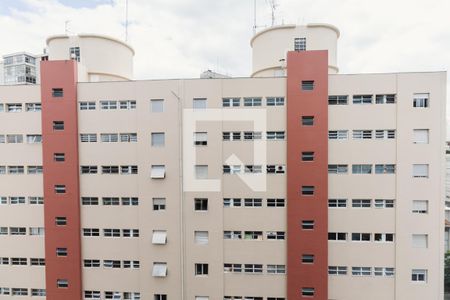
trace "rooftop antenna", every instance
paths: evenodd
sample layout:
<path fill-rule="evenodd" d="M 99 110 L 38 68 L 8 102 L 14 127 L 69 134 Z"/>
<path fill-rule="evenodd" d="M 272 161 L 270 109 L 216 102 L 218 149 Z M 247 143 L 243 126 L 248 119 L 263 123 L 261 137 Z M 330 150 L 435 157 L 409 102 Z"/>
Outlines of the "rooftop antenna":
<path fill-rule="evenodd" d="M 126 13 L 125 28 L 125 40 L 127 43 L 128 39 L 128 23 L 129 25 L 128 20 L 128 0 L 126 0 Z"/>
<path fill-rule="evenodd" d="M 271 9 L 271 15 L 272 21 L 271 26 L 274 26 L 275 24 L 275 14 L 276 10 L 279 5 L 278 6 L 277 0 L 267 0 L 268 3 Z"/>

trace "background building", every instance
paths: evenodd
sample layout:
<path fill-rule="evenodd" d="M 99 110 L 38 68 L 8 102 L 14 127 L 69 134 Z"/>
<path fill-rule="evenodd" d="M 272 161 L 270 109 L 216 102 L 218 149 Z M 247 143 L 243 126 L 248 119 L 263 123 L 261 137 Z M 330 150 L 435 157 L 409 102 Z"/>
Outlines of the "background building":
<path fill-rule="evenodd" d="M 63 299 L 143 299 L 156 300 L 179 299 L 205 300 L 358 299 L 443 299 L 444 210 L 445 186 L 444 160 L 446 72 L 382 74 L 339 74 L 336 58 L 338 29 L 325 23 L 304 26 L 291 25 L 272 27 L 258 33 L 252 38 L 253 62 L 252 78 L 232 78 L 131 81 L 133 49 L 122 41 L 99 35 L 59 36 L 47 38 L 48 60 L 41 63 L 41 84 L 29 86 L 0 86 L 0 192 L 0 244 L 0 297 Z"/>

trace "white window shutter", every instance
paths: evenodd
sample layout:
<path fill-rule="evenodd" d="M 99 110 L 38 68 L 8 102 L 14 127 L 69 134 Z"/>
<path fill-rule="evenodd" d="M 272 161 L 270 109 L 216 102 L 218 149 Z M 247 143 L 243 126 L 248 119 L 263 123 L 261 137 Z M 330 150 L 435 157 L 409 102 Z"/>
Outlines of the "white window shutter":
<path fill-rule="evenodd" d="M 414 129 L 414 143 L 419 144 L 428 144 L 429 142 L 429 130 L 427 129 Z"/>
<path fill-rule="evenodd" d="M 167 242 L 167 232 L 162 230 L 155 230 L 154 232 L 153 230 L 152 243 L 155 244 L 166 244 Z"/>

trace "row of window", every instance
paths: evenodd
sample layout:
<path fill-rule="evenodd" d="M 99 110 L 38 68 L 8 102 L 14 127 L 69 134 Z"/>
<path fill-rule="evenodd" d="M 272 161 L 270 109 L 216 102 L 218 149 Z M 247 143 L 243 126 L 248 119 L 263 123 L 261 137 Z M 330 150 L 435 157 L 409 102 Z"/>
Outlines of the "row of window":
<path fill-rule="evenodd" d="M 351 206 L 353 208 L 394 208 L 394 199 L 352 199 Z M 428 200 L 413 200 L 412 204 L 411 213 L 424 214 L 428 213 Z M 328 208 L 347 208 L 347 199 L 343 198 L 336 198 L 334 199 L 328 199 Z"/>
<path fill-rule="evenodd" d="M 223 174 L 240 174 L 243 169 L 243 173 L 251 174 L 252 173 L 262 173 L 263 171 L 263 166 L 261 165 L 223 165 Z M 278 164 L 274 164 L 276 165 L 266 165 L 265 172 L 269 174 L 284 174 L 286 169 L 284 165 Z"/>
<path fill-rule="evenodd" d="M 101 299 L 128 300 L 140 300 L 141 298 L 140 293 L 138 292 L 128 292 L 108 291 L 104 291 L 103 296 L 104 294 L 104 298 L 100 297 L 102 293 L 99 291 L 95 291 L 87 290 L 85 291 L 84 292 L 84 299 Z M 156 297 L 153 299 L 158 300 L 167 300 L 167 298 L 156 298 Z"/>
<path fill-rule="evenodd" d="M 239 240 L 241 239 L 246 240 L 257 240 L 262 241 L 264 236 L 263 231 L 224 231 L 223 237 L 224 239 Z M 267 231 L 265 235 L 266 236 L 266 240 L 285 240 L 286 235 L 284 231 Z"/>
<path fill-rule="evenodd" d="M 0 236 L 3 235 L 11 235 L 15 236 L 20 235 L 27 235 L 27 228 L 25 227 L 0 227 Z M 45 231 L 44 227 L 30 227 L 28 231 L 29 235 L 34 236 L 43 236 L 45 232 Z"/>
<path fill-rule="evenodd" d="M 24 288 L 18 288 L 0 287 L 0 296 L 29 296 L 27 295 L 36 296 L 46 296 L 46 290 L 44 289 L 30 288 L 32 289 Z"/>
<path fill-rule="evenodd" d="M 374 174 L 395 174 L 396 166 L 395 164 L 374 164 L 376 165 L 368 164 L 351 164 L 352 170 L 352 174 L 372 174 L 374 169 Z M 328 174 L 348 174 L 348 164 L 328 164 Z"/>
<path fill-rule="evenodd" d="M 43 204 L 43 197 L 27 197 L 29 198 L 22 196 L 11 196 L 7 197 L 5 196 L 0 196 L 0 205 L 16 205 L 23 204 L 38 205 Z"/>
<path fill-rule="evenodd" d="M 25 166 L 0 166 L 0 174 L 25 174 Z M 43 172 L 43 167 L 41 166 L 26 166 L 27 172 L 27 174 L 42 174 Z"/>
<path fill-rule="evenodd" d="M 32 258 L 14 257 L 8 258 L 10 257 L 0 257 L 0 265 L 11 265 L 15 266 L 19 265 L 22 266 L 26 265 L 35 266 L 45 266 L 45 259 L 43 258 Z"/>
<path fill-rule="evenodd" d="M 378 94 L 374 95 L 368 94 L 361 94 L 357 95 L 352 95 L 352 103 L 355 104 L 396 104 L 396 94 Z M 328 95 L 328 105 L 345 105 L 349 104 L 349 95 Z"/>
<path fill-rule="evenodd" d="M 127 269 L 139 269 L 140 267 L 140 262 L 137 260 L 103 260 L 103 265 L 101 260 L 97 259 L 84 259 L 83 264 L 84 267 L 89 268 L 99 268 L 102 266 L 105 268 L 110 269 L 108 268 L 118 269 L 122 268 Z"/>
<path fill-rule="evenodd" d="M 100 136 L 100 141 L 103 142 L 107 143 L 118 142 L 137 142 L 137 133 L 101 133 Z M 97 134 L 93 133 L 95 134 L 87 133 L 89 134 L 80 134 L 80 141 L 84 143 L 87 142 L 97 142 Z"/>
<path fill-rule="evenodd" d="M 24 107 L 26 112 L 40 112 L 42 109 L 41 103 L 25 103 L 25 106 L 21 103 L 5 103 L 7 104 L 0 103 L 0 112 L 6 111 L 7 112 L 22 112 Z"/>
<path fill-rule="evenodd" d="M 351 241 L 358 242 L 394 242 L 394 234 L 392 233 L 352 233 L 350 234 L 351 240 Z M 331 241 L 347 241 L 348 239 L 348 233 L 344 232 L 329 232 L 328 235 L 328 240 Z"/>
<path fill-rule="evenodd" d="M 241 98 L 239 97 L 231 97 L 226 98 L 222 98 L 222 106 L 225 107 L 237 107 L 241 106 Z M 244 97 L 243 100 L 243 105 L 244 107 L 249 106 L 262 106 L 262 97 Z M 266 97 L 266 106 L 284 106 L 285 104 L 285 98 L 283 97 Z"/>
<path fill-rule="evenodd" d="M 351 267 L 351 275 L 356 276 L 380 276 L 391 277 L 395 276 L 395 268 L 391 267 Z M 348 267 L 346 266 L 329 266 L 328 269 L 328 274 L 331 275 L 347 275 L 348 273 Z"/>
<path fill-rule="evenodd" d="M 257 274 L 263 274 L 264 272 L 263 264 L 241 264 L 229 263 L 225 263 L 224 266 L 224 273 L 234 273 Z M 267 274 L 284 274 L 286 273 L 286 269 L 285 265 L 267 264 L 265 270 Z"/>
<path fill-rule="evenodd" d="M 395 139 L 396 135 L 396 131 L 392 129 L 386 129 L 372 130 L 368 129 L 360 130 L 352 130 L 352 137 L 354 140 L 373 139 Z M 413 133 L 412 140 L 414 144 L 429 144 L 429 129 L 413 129 Z M 328 140 L 349 140 L 349 130 L 328 130 Z"/>
<path fill-rule="evenodd" d="M 125 165 L 117 166 L 119 165 L 111 166 L 101 166 L 101 174 L 121 174 L 125 175 L 132 174 L 138 174 L 138 166 L 136 165 Z M 98 166 L 90 165 L 84 165 L 80 167 L 80 170 L 81 174 L 97 174 L 98 172 Z"/>
<path fill-rule="evenodd" d="M 105 110 L 114 110 L 118 109 L 127 110 L 136 109 L 136 101 L 134 100 L 118 100 L 120 101 L 112 100 L 102 100 L 104 101 L 100 101 L 100 109 Z M 94 101 L 83 101 L 79 102 L 79 109 L 82 110 L 95 110 L 96 108 L 96 102 Z"/>
<path fill-rule="evenodd" d="M 127 237 L 125 238 L 134 237 L 139 237 L 139 229 L 115 229 L 107 228 L 102 230 L 103 234 L 103 238 L 104 237 L 110 238 L 108 237 L 114 238 Z M 101 230 L 97 228 L 82 228 L 83 236 L 88 237 L 99 237 L 100 235 Z"/>
<path fill-rule="evenodd" d="M 263 137 L 263 133 L 260 131 L 234 131 L 228 132 L 222 132 L 222 136 L 224 141 L 231 141 L 252 140 L 261 140 Z M 284 140 L 285 138 L 285 131 L 266 131 L 266 135 L 265 135 L 267 140 Z M 194 138 L 195 140 L 195 136 L 194 134 Z"/>
<path fill-rule="evenodd" d="M 0 135 L 0 144 L 3 143 L 15 144 L 24 142 L 23 135 L 21 134 L 11 134 L 3 135 L 4 134 Z M 27 134 L 26 137 L 26 141 L 29 145 L 30 144 L 42 143 L 42 135 L 38 134 Z"/>

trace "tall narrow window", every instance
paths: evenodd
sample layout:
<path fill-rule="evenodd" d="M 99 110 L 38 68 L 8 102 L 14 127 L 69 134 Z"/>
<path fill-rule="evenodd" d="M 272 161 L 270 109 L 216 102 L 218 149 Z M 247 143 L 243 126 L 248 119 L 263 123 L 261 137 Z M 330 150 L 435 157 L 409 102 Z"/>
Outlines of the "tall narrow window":
<path fill-rule="evenodd" d="M 304 37 L 300 37 L 302 38 L 294 38 L 294 51 L 306 51 L 306 38 Z"/>

